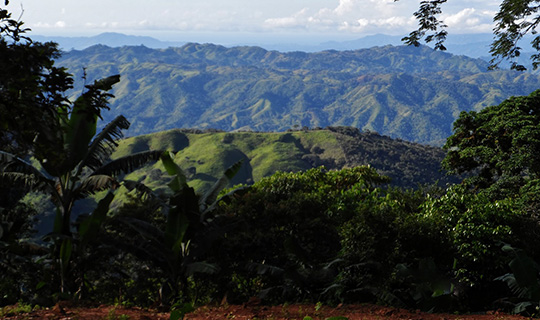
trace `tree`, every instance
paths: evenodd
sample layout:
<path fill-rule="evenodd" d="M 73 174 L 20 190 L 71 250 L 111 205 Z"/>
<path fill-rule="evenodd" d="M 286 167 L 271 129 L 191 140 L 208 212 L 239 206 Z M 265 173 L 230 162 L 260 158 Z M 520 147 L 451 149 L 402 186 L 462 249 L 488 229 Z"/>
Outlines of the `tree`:
<path fill-rule="evenodd" d="M 528 96 L 512 97 L 504 101 L 500 105 L 488 107 L 479 112 L 462 112 L 454 124 L 454 134 L 448 138 L 444 148 L 449 151 L 442 164 L 448 169 L 458 174 L 465 173 L 472 174 L 465 180 L 478 189 L 484 189 L 488 188 L 502 195 L 511 192 L 515 192 L 529 181 L 540 178 L 540 115 L 540 90 L 536 90 Z"/>
<path fill-rule="evenodd" d="M 0 8 L 0 133 L 0 149 L 18 154 L 23 154 L 32 149 L 32 142 L 37 132 L 50 125 L 55 116 L 56 108 L 60 105 L 67 105 L 66 91 L 72 87 L 73 80 L 64 68 L 56 68 L 53 60 L 61 55 L 56 43 L 49 42 L 45 43 L 33 42 L 25 33 L 30 30 L 23 27 L 23 22 L 12 19 L 11 14 L 7 9 Z M 6 7 L 10 1 L 4 1 Z"/>
<path fill-rule="evenodd" d="M 495 26 L 493 31 L 494 35 L 494 41 L 492 42 L 490 52 L 494 58 L 490 61 L 492 68 L 496 68 L 499 63 L 503 60 L 510 60 L 512 69 L 524 71 L 526 68 L 518 63 L 514 60 L 519 57 L 522 49 L 518 45 L 520 41 L 527 33 L 536 34 L 536 29 L 540 21 L 540 2 L 535 0 L 502 0 L 498 12 L 494 17 Z M 419 10 L 414 14 L 418 22 L 418 29 L 410 33 L 409 36 L 402 38 L 406 44 L 418 46 L 423 38 L 427 43 L 435 41 L 435 49 L 445 50 L 444 43 L 447 35 L 446 26 L 437 16 L 442 13 L 442 6 L 448 0 L 426 0 L 421 1 Z M 540 51 L 540 35 L 536 35 L 531 43 L 533 48 Z M 540 63 L 540 54 L 534 54 L 532 58 L 534 70 Z"/>

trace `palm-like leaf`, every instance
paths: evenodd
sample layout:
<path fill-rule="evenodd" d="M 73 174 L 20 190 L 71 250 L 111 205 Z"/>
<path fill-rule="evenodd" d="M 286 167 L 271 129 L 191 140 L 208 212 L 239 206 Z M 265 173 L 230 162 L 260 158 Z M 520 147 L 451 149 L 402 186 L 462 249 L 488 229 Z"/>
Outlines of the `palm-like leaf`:
<path fill-rule="evenodd" d="M 34 189 L 41 190 L 46 190 L 55 184 L 53 181 L 49 179 L 34 166 L 20 158 L 12 154 L 0 150 L 0 185 L 13 185 L 20 184 L 26 189 L 30 190 Z"/>
<path fill-rule="evenodd" d="M 497 280 L 501 280 L 507 283 L 507 284 L 514 294 L 521 298 L 526 298 L 533 301 L 540 301 L 540 284 L 538 281 L 538 272 L 540 269 L 533 259 L 527 256 L 523 250 L 514 248 L 510 245 L 506 244 L 502 248 L 503 251 L 513 254 L 514 258 L 510 261 L 509 265 L 513 272 L 513 274 L 507 274 L 495 279 Z"/>
<path fill-rule="evenodd" d="M 17 172 L 0 172 L 0 185 L 5 186 L 17 185 L 25 190 L 30 191 L 34 190 L 37 191 L 42 191 L 46 192 L 54 190 L 53 182 L 41 175 L 37 176 L 36 175 Z"/>
<path fill-rule="evenodd" d="M 495 279 L 496 280 L 500 280 L 506 282 L 506 283 L 513 294 L 520 298 L 529 298 L 529 292 L 527 287 L 524 287 L 520 285 L 513 274 L 508 273 Z"/>
<path fill-rule="evenodd" d="M 130 125 L 129 121 L 124 116 L 120 115 L 108 124 L 94 139 L 88 148 L 86 158 L 82 161 L 81 167 L 87 166 L 93 170 L 99 169 L 109 157 L 117 146 L 116 140 L 123 136 L 121 129 L 128 129 Z"/>
<path fill-rule="evenodd" d="M 81 183 L 79 187 L 74 190 L 74 194 L 78 195 L 77 199 L 78 198 L 82 198 L 100 191 L 117 188 L 119 185 L 118 181 L 112 177 L 108 175 L 93 175 L 84 179 Z"/>
<path fill-rule="evenodd" d="M 0 172 L 16 172 L 37 175 L 44 175 L 40 171 L 36 169 L 33 165 L 18 157 L 14 155 L 4 151 L 0 151 Z"/>
<path fill-rule="evenodd" d="M 115 176 L 124 173 L 129 173 L 150 162 L 155 161 L 159 159 L 163 151 L 146 151 L 124 157 L 116 159 L 106 164 L 94 171 L 93 175 L 101 174 Z"/>

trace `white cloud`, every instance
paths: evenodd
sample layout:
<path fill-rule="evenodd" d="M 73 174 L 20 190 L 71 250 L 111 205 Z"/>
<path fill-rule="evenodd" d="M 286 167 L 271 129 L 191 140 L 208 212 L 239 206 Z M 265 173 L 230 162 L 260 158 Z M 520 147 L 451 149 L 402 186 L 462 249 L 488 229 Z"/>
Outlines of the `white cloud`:
<path fill-rule="evenodd" d="M 278 18 L 270 18 L 265 20 L 266 26 L 271 28 L 278 27 L 276 28 L 300 27 L 305 26 L 310 23 L 317 23 L 314 17 L 310 17 L 308 13 L 308 8 L 304 8 L 291 16 Z"/>
<path fill-rule="evenodd" d="M 344 15 L 354 10 L 355 4 L 355 0 L 340 0 L 339 3 L 339 5 L 332 11 L 338 15 Z"/>
<path fill-rule="evenodd" d="M 383 33 L 403 32 L 403 27 L 412 27 L 415 19 L 411 19 L 414 10 L 409 10 L 409 15 L 400 2 L 395 2 L 392 0 L 339 0 L 337 7 L 324 7 L 317 10 L 312 10 L 309 8 L 305 8 L 291 15 L 284 17 L 267 19 L 264 21 L 266 28 L 301 28 L 322 31 L 345 31 L 358 33 L 362 32 Z"/>
<path fill-rule="evenodd" d="M 84 2 L 69 0 L 11 0 L 9 7 L 18 16 L 21 4 L 25 5 L 22 19 L 37 32 L 41 29 L 55 29 L 68 31 L 81 30 L 115 29 L 120 32 L 132 30 L 159 30 L 176 31 L 233 32 L 237 31 L 248 32 L 264 31 L 273 32 L 306 30 L 312 33 L 372 33 L 405 34 L 415 29 L 417 24 L 413 16 L 419 5 L 419 0 L 343 0 L 275 0 L 271 1 L 235 0 L 175 1 L 155 0 L 150 6 L 147 1 L 133 0 L 96 0 L 92 2 Z M 442 18 L 449 26 L 449 32 L 491 32 L 494 13 L 498 8 L 499 1 L 487 0 L 454 0 L 444 4 Z"/>
<path fill-rule="evenodd" d="M 446 14 L 441 16 L 441 18 L 448 26 L 449 30 L 456 32 L 490 32 L 493 28 L 493 24 L 492 20 L 495 12 L 487 10 L 478 10 L 474 8 L 465 8 L 458 12 L 454 14 Z"/>

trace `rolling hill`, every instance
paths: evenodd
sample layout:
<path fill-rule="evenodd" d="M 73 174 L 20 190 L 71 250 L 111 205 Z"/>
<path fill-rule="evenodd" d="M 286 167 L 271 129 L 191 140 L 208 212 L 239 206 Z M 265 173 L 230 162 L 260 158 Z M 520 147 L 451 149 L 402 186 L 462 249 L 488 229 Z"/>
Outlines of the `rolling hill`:
<path fill-rule="evenodd" d="M 360 132 L 357 128 L 345 127 L 329 127 L 325 129 L 259 133 L 253 132 L 224 132 L 176 129 L 123 139 L 112 158 L 148 150 L 170 150 L 176 154 L 175 160 L 185 171 L 192 186 L 199 190 L 207 189 L 219 178 L 228 167 L 238 161 L 243 160 L 242 168 L 231 184 L 248 184 L 279 171 L 299 171 L 323 165 L 328 169 L 338 169 L 363 165 L 371 165 L 381 174 L 391 177 L 393 185 L 411 188 L 424 184 L 455 182 L 454 178 L 446 176 L 441 170 L 440 164 L 445 152 L 439 148 L 393 139 L 370 132 Z M 129 175 L 128 179 L 140 181 L 155 189 L 166 189 L 167 178 L 159 162 L 151 166 L 148 166 Z"/>

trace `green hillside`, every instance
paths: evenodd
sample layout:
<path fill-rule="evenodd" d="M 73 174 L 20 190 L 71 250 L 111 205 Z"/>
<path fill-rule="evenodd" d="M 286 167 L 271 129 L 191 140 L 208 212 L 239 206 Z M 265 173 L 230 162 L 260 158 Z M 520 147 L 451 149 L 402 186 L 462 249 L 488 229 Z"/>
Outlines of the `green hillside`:
<path fill-rule="evenodd" d="M 391 177 L 395 185 L 410 187 L 416 187 L 420 184 L 433 183 L 438 180 L 444 183 L 447 179 L 440 171 L 440 162 L 444 156 L 444 152 L 438 148 L 397 140 L 367 132 L 361 133 L 358 129 L 346 127 L 331 127 L 326 129 L 293 131 L 277 133 L 232 132 L 211 132 L 178 129 L 128 138 L 121 141 L 119 146 L 113 157 L 117 157 L 152 149 L 170 150 L 176 153 L 175 160 L 185 170 L 191 185 L 200 190 L 210 187 L 227 168 L 239 160 L 243 160 L 243 165 L 232 184 L 246 183 L 250 184 L 278 171 L 299 171 L 323 165 L 330 170 L 369 164 L 383 174 Z M 165 188 L 166 176 L 162 175 L 162 164 L 158 163 L 132 174 L 127 178 L 140 181 L 154 188 Z"/>
<path fill-rule="evenodd" d="M 462 110 L 479 110 L 487 106 L 497 104 L 511 95 L 525 95 L 540 87 L 540 76 L 506 70 L 488 71 L 486 61 L 431 50 L 426 47 L 389 46 L 350 51 L 326 51 L 314 53 L 269 51 L 256 47 L 238 47 L 230 48 L 209 44 L 188 44 L 182 47 L 156 50 L 140 46 L 116 48 L 97 46 L 81 51 L 69 51 L 57 62 L 75 74 L 75 91 L 80 94 L 84 67 L 87 79 L 91 80 L 118 73 L 123 77 L 113 92 L 116 96 L 111 105 L 112 111 L 105 114 L 105 121 L 121 113 L 133 123 L 128 135 L 138 135 L 178 128 L 213 128 L 228 131 L 284 131 L 298 126 L 303 127 L 350 126 L 405 140 L 439 145 L 451 134 L 452 124 Z"/>

